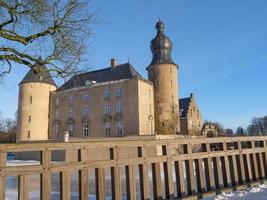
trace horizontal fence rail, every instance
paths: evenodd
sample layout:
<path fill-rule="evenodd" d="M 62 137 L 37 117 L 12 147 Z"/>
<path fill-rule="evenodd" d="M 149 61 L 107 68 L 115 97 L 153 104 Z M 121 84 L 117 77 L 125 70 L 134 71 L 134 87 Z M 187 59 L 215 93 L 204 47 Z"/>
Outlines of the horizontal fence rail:
<path fill-rule="evenodd" d="M 105 139 L 81 141 L 59 142 L 41 142 L 14 144 L 6 144 L 0 145 L 0 199 L 5 199 L 6 187 L 6 179 L 9 175 L 18 177 L 18 199 L 23 200 L 29 199 L 29 189 L 30 185 L 29 176 L 34 175 L 40 176 L 40 200 L 51 200 L 51 177 L 54 172 L 59 174 L 60 199 L 65 200 L 71 199 L 71 172 L 78 172 L 78 191 L 80 200 L 89 200 L 89 186 L 94 188 L 95 199 L 103 200 L 108 196 L 107 190 L 111 191 L 110 197 L 117 200 L 122 199 L 171 199 L 191 197 L 202 198 L 215 195 L 222 191 L 237 189 L 264 181 L 267 177 L 267 136 L 258 137 L 234 137 L 187 139 L 175 138 L 171 139 L 139 138 L 131 139 L 123 138 Z M 41 162 L 34 165 L 8 165 L 7 156 L 9 152 L 23 153 L 36 152 Z M 63 159 L 54 163 L 54 156 L 58 151 Z M 94 184 L 89 184 L 90 170 L 94 172 Z M 111 184 L 107 184 L 108 178 Z"/>

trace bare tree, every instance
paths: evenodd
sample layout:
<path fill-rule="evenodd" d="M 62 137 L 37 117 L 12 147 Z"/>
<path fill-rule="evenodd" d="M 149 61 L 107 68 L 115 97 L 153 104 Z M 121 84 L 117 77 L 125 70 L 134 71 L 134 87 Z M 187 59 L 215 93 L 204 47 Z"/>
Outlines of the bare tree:
<path fill-rule="evenodd" d="M 36 62 L 40 65 L 47 65 L 49 70 L 54 76 L 65 77 L 80 70 L 76 65 L 83 60 L 83 56 L 85 52 L 85 45 L 87 40 L 91 34 L 91 25 L 96 22 L 96 12 L 90 12 L 90 5 L 87 0 L 0 0 L 0 79 L 11 71 L 13 63 L 23 64 L 34 70 L 37 74 L 41 69 L 34 65 Z M 38 59 L 41 55 L 42 59 Z"/>
<path fill-rule="evenodd" d="M 263 117 L 256 117 L 251 120 L 251 122 L 247 128 L 248 134 L 251 135 L 265 135 L 267 132 L 267 116 Z"/>
<path fill-rule="evenodd" d="M 233 129 L 229 128 L 228 128 L 225 130 L 226 136 L 232 137 L 234 134 L 234 133 Z"/>

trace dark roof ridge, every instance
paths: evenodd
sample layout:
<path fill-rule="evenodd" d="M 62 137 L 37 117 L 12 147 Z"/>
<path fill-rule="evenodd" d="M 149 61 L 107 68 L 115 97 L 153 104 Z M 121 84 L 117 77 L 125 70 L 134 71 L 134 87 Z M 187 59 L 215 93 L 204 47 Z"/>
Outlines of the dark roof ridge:
<path fill-rule="evenodd" d="M 128 62 L 128 63 L 119 64 L 114 67 L 110 67 L 96 70 L 83 73 L 75 75 L 71 78 L 58 89 L 58 91 L 66 90 L 68 89 L 80 87 L 85 86 L 87 81 L 91 81 L 94 84 L 93 82 L 100 83 L 118 80 L 127 79 L 131 79 L 135 77 L 142 77 L 132 65 Z"/>

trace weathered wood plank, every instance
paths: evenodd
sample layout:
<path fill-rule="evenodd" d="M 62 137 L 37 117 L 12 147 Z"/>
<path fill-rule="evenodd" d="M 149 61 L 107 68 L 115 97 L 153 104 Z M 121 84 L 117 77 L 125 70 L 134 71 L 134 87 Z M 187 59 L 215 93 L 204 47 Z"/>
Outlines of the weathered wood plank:
<path fill-rule="evenodd" d="M 153 189 L 154 198 L 155 200 L 159 200 L 163 199 L 162 192 L 161 174 L 161 170 L 160 163 L 152 163 L 152 173 Z"/>
<path fill-rule="evenodd" d="M 230 172 L 230 168 L 229 159 L 226 153 L 226 156 L 222 157 L 222 159 L 224 159 L 225 170 L 226 176 L 227 187 L 230 187 L 232 185 Z"/>
<path fill-rule="evenodd" d="M 251 162 L 250 158 L 250 154 L 246 154 L 247 167 L 248 169 L 247 168 L 248 172 L 248 177 L 247 177 L 249 182 L 252 182 L 253 180 L 252 173 Z"/>
<path fill-rule="evenodd" d="M 239 181 L 238 180 L 238 176 L 237 165 L 236 156 L 232 156 L 233 166 L 234 175 L 235 185 L 238 185 Z"/>
<path fill-rule="evenodd" d="M 18 176 L 18 199 L 21 200 L 28 200 L 29 198 L 29 177 L 26 175 L 20 175 L 22 176 Z"/>
<path fill-rule="evenodd" d="M 202 166 L 199 165 L 202 165 L 202 159 L 196 160 L 198 159 L 194 160 L 196 173 L 196 181 L 197 189 L 197 193 L 201 193 L 204 192 L 205 189 L 204 188 L 202 185 L 202 181 L 203 177 L 201 174 Z"/>
<path fill-rule="evenodd" d="M 139 170 L 139 174 L 140 188 L 141 199 L 146 200 L 150 199 L 150 191 L 148 177 L 148 173 L 147 164 L 145 163 L 143 164 L 139 164 L 138 166 Z M 145 152 L 144 147 L 140 146 L 138 148 L 138 157 L 140 157 L 144 158 L 145 156 Z"/>
<path fill-rule="evenodd" d="M 7 157 L 6 153 L 1 153 L 0 151 L 0 199 L 5 199 L 6 187 L 6 180 L 5 176 L 4 176 L 1 174 L 2 168 L 6 166 L 6 157 Z"/>
<path fill-rule="evenodd" d="M 114 166 L 116 167 L 111 167 L 111 179 L 112 195 L 112 199 L 115 200 L 120 200 L 122 198 L 121 195 L 121 191 L 120 168 L 119 166 Z M 118 158 L 118 152 L 116 147 L 114 148 L 110 148 L 110 159 L 113 160 L 117 160 Z"/>
<path fill-rule="evenodd" d="M 88 200 L 89 190 L 89 173 L 87 168 L 83 168 L 85 169 L 80 169 L 78 173 L 79 189 L 79 199 L 82 200 Z M 84 148 L 78 150 L 78 162 L 80 162 L 84 163 L 86 160 L 86 149 Z"/>
<path fill-rule="evenodd" d="M 164 176 L 165 188 L 166 198 L 169 199 L 174 199 L 174 190 L 173 173 L 173 165 L 172 161 L 170 157 L 171 152 L 170 147 L 170 145 L 163 145 L 162 147 L 162 151 L 163 155 L 167 156 L 167 162 L 164 162 L 163 164 Z"/>
<path fill-rule="evenodd" d="M 186 194 L 185 193 L 184 176 L 183 161 L 176 161 L 174 162 L 175 168 L 176 183 L 177 191 L 177 196 L 180 197 L 185 197 Z"/>
<path fill-rule="evenodd" d="M 210 146 L 210 144 L 208 143 L 206 143 L 207 152 L 208 156 L 207 160 L 205 160 L 205 167 L 206 175 L 208 178 L 208 190 L 212 190 L 211 191 L 215 189 L 214 174 L 213 175 L 212 163 L 212 159 L 210 155 L 211 155 Z"/>
<path fill-rule="evenodd" d="M 265 174 L 264 165 L 263 154 L 261 153 L 259 153 L 260 165 L 261 175 L 261 179 L 264 179 L 266 175 Z"/>
<path fill-rule="evenodd" d="M 60 172 L 60 199 L 63 200 L 69 200 L 71 199 L 70 194 L 70 189 L 71 191 L 70 184 L 70 172 L 68 171 L 64 171 Z"/>
<path fill-rule="evenodd" d="M 99 168 L 95 169 L 95 178 L 96 184 L 95 182 L 96 190 L 96 199 L 99 200 L 104 200 L 105 198 L 105 169 L 103 168 Z"/>
<path fill-rule="evenodd" d="M 126 182 L 126 186 L 127 200 L 135 200 L 136 198 L 136 188 L 135 177 L 135 173 L 133 165 L 128 165 L 130 166 L 125 166 Z"/>
<path fill-rule="evenodd" d="M 241 141 L 238 141 L 239 156 L 240 164 L 240 168 L 242 183 L 245 183 L 246 180 L 245 175 L 244 163 L 243 158 L 242 148 Z"/>
<path fill-rule="evenodd" d="M 50 200 L 51 198 L 51 167 L 50 169 L 51 161 L 51 151 L 47 150 L 48 151 L 42 151 L 40 152 L 40 156 L 41 164 L 43 168 L 43 172 L 40 175 L 40 199 L 43 200 Z"/>

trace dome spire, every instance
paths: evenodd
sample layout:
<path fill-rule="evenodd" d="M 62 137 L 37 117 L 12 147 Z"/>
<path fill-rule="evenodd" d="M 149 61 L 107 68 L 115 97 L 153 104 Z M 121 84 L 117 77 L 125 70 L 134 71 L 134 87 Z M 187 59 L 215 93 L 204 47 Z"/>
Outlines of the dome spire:
<path fill-rule="evenodd" d="M 151 43 L 150 47 L 153 55 L 152 61 L 150 65 L 165 64 L 175 64 L 172 60 L 171 56 L 172 44 L 171 40 L 164 34 L 164 24 L 159 17 L 159 21 L 156 24 L 157 35 L 156 36 L 151 42 Z"/>

